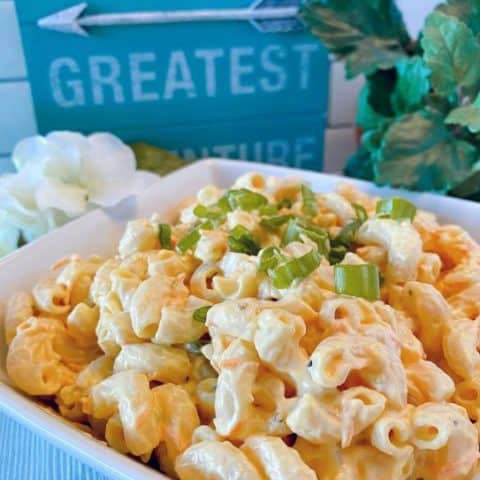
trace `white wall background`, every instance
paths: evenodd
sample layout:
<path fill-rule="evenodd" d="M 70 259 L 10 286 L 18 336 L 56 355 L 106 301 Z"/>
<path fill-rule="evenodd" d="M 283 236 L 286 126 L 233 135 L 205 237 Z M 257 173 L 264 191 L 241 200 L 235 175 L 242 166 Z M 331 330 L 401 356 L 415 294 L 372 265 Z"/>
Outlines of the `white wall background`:
<path fill-rule="evenodd" d="M 10 168 L 9 154 L 20 139 L 36 133 L 36 124 L 33 110 L 30 87 L 26 79 L 26 71 L 13 0 L 0 0 L 0 172 Z M 348 82 L 344 80 L 343 65 L 334 62 L 331 69 L 330 78 L 329 126 L 326 135 L 325 158 L 325 171 L 336 172 L 341 170 L 346 158 L 355 150 L 355 133 L 354 124 L 357 94 L 362 84 L 361 78 Z M 421 28 L 425 17 L 440 0 L 396 0 L 403 12 L 411 33 L 416 34 Z"/>

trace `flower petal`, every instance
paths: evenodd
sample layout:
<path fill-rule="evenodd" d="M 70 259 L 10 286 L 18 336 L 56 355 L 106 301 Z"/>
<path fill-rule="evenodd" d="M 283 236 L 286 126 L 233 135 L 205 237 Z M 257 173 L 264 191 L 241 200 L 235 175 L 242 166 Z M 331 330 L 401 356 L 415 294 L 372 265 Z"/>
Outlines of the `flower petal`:
<path fill-rule="evenodd" d="M 19 229 L 14 226 L 7 221 L 4 214 L 0 219 L 0 257 L 4 256 L 9 253 L 13 251 L 18 247 L 18 243 L 20 235 Z"/>
<path fill-rule="evenodd" d="M 118 182 L 116 183 L 110 182 L 104 185 L 102 189 L 89 195 L 89 200 L 90 202 L 103 207 L 109 207 L 132 195 L 137 195 L 143 192 L 151 185 L 160 179 L 160 177 L 149 172 L 137 171 L 132 176 L 128 182 Z"/>
<path fill-rule="evenodd" d="M 86 189 L 62 182 L 61 180 L 45 177 L 39 184 L 35 193 L 35 197 L 39 210 L 43 211 L 52 208 L 62 211 L 69 217 L 74 217 L 86 212 L 87 208 L 87 203 L 88 193 Z"/>
<path fill-rule="evenodd" d="M 99 133 L 89 136 L 90 148 L 89 155 L 84 164 L 87 177 L 87 182 L 90 201 L 103 206 L 110 206 L 131 194 L 132 185 L 132 180 L 135 174 L 136 164 L 134 153 L 131 149 L 118 138 L 113 135 L 106 133 Z"/>
<path fill-rule="evenodd" d="M 59 155 L 58 150 L 54 147 L 42 136 L 32 136 L 22 140 L 16 145 L 12 154 L 12 161 L 18 171 L 23 173 L 27 171 L 33 181 L 39 177 L 42 173 L 44 165 Z"/>
<path fill-rule="evenodd" d="M 54 131 L 47 135 L 46 139 L 49 144 L 51 149 L 56 151 L 58 155 L 49 159 L 44 170 L 44 174 L 71 183 L 81 183 L 81 179 L 83 163 L 83 159 L 88 155 L 89 143 L 86 137 L 79 133 L 68 131 Z"/>

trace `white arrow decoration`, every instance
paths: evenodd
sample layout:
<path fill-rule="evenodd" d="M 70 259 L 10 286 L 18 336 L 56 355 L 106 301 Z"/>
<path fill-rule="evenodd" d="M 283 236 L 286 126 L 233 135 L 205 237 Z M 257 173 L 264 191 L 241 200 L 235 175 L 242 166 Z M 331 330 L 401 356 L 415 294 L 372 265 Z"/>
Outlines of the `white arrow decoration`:
<path fill-rule="evenodd" d="M 99 27 L 129 25 L 143 25 L 193 22 L 230 21 L 248 21 L 259 30 L 263 32 L 285 32 L 303 29 L 303 25 L 298 16 L 298 6 L 302 0 L 257 0 L 250 8 L 232 9 L 218 9 L 163 11 L 148 11 L 121 13 L 111 13 L 91 15 L 83 15 L 88 3 L 82 3 L 40 19 L 37 23 L 39 27 L 66 33 L 88 36 L 87 27 Z"/>

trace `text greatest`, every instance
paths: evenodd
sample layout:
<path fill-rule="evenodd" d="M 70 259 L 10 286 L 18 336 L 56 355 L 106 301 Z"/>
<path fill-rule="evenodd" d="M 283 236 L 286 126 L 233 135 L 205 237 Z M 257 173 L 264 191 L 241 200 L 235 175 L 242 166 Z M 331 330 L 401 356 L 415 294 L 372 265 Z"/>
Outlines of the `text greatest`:
<path fill-rule="evenodd" d="M 288 90 L 306 90 L 310 87 L 311 67 L 314 61 L 313 56 L 322 52 L 318 43 L 300 43 L 288 47 L 278 44 L 270 44 L 260 49 L 248 46 L 241 46 L 228 48 L 197 49 L 187 53 L 183 50 L 175 50 L 161 55 L 152 51 L 131 53 L 122 57 L 111 55 L 92 55 L 82 60 L 67 56 L 58 57 L 50 63 L 49 72 L 51 91 L 56 104 L 63 108 L 81 107 L 90 104 L 94 105 L 168 101 L 179 99 L 190 99 L 231 95 L 253 95 L 260 92 L 272 94 Z"/>

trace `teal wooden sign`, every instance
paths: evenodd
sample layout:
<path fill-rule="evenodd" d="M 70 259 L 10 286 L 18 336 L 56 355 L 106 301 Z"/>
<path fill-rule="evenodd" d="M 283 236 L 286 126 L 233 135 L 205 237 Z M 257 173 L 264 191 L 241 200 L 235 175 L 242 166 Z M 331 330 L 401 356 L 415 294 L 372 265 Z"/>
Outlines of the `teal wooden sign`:
<path fill-rule="evenodd" d="M 328 91 L 328 57 L 322 45 L 304 30 L 297 16 L 299 0 L 231 0 L 223 3 L 220 10 L 212 0 L 99 0 L 78 4 L 73 0 L 50 0 L 46 2 L 16 1 L 39 130 L 43 133 L 53 130 L 112 131 L 127 141 L 146 141 L 172 150 L 188 158 L 215 156 L 247 159 L 321 170 Z"/>

